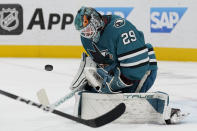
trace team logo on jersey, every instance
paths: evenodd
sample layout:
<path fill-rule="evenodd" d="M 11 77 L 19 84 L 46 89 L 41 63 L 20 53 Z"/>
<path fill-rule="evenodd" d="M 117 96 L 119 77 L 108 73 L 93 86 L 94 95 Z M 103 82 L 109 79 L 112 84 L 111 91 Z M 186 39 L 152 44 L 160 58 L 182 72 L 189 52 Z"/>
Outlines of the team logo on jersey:
<path fill-rule="evenodd" d="M 95 8 L 100 14 L 105 15 L 117 15 L 123 18 L 128 18 L 126 17 L 130 14 L 133 9 L 133 7 L 97 7 Z"/>
<path fill-rule="evenodd" d="M 108 49 L 100 51 L 97 46 L 93 43 L 93 49 L 95 50 L 90 50 L 88 49 L 89 52 L 93 58 L 93 59 L 96 63 L 101 64 L 109 65 L 113 63 L 113 58 L 112 54 L 109 53 Z"/>
<path fill-rule="evenodd" d="M 5 35 L 19 34 L 22 33 L 23 28 L 22 21 L 22 16 L 21 11 L 22 13 L 22 7 L 20 5 L 16 4 L 2 4 L 4 5 L 0 5 L 0 34 Z"/>
<path fill-rule="evenodd" d="M 125 24 L 125 20 L 123 19 L 117 19 L 114 23 L 114 27 L 118 28 L 124 26 Z"/>
<path fill-rule="evenodd" d="M 150 12 L 151 14 L 151 22 L 150 20 L 151 28 L 151 32 L 156 33 L 156 32 L 161 33 L 169 33 L 174 29 L 177 24 L 181 19 L 187 9 L 188 8 L 157 8 L 153 7 L 155 8 L 151 8 Z"/>

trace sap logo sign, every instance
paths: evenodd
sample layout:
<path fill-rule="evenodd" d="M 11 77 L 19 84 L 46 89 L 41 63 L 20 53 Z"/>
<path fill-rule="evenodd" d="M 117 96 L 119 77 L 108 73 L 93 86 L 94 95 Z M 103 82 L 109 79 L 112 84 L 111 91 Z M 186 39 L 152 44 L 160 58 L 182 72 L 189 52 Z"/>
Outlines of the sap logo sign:
<path fill-rule="evenodd" d="M 100 13 L 103 15 L 117 15 L 123 18 L 127 18 L 127 17 L 131 12 L 133 9 L 132 7 L 96 7 L 95 9 Z"/>
<path fill-rule="evenodd" d="M 170 33 L 175 27 L 180 20 L 187 9 L 188 8 L 151 8 L 150 12 L 151 14 L 151 32 L 156 33 L 154 32 L 165 33 Z"/>

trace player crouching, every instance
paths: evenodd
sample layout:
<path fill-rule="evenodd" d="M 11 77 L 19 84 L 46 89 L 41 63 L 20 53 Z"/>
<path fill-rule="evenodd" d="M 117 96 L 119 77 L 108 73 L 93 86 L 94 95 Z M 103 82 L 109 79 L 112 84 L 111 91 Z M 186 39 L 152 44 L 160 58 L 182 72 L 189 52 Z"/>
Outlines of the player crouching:
<path fill-rule="evenodd" d="M 88 54 L 88 56 L 84 53 L 82 54 L 82 58 L 79 70 L 72 83 L 71 90 L 79 89 L 79 91 L 76 95 L 75 114 L 84 119 L 90 119 L 105 113 L 115 106 L 122 102 L 126 103 L 126 112 L 115 122 L 140 123 L 158 123 L 162 124 L 166 123 L 168 124 L 180 122 L 186 115 L 181 113 L 180 109 L 176 109 L 168 107 L 169 101 L 169 96 L 165 93 L 160 92 L 148 93 L 147 92 L 153 85 L 157 75 L 157 62 L 153 48 L 151 44 L 145 44 L 143 33 L 137 29 L 132 23 L 125 19 L 114 15 L 102 15 L 92 8 L 88 7 L 81 7 L 77 13 L 75 20 L 75 27 L 80 32 L 82 45 Z"/>

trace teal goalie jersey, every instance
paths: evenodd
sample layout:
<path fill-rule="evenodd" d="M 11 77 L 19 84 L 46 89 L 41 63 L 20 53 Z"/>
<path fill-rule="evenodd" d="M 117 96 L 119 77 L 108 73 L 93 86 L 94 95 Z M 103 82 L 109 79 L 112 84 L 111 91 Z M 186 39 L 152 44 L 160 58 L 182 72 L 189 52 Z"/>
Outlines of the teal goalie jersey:
<path fill-rule="evenodd" d="M 92 58 L 95 62 L 101 65 L 105 65 L 105 69 L 109 71 L 109 70 L 114 68 L 119 67 L 122 74 L 126 77 L 131 80 L 141 80 L 141 79 L 148 70 L 156 70 L 157 68 L 157 64 L 153 48 L 151 44 L 145 44 L 143 32 L 137 30 L 135 26 L 130 22 L 125 19 L 118 16 L 112 15 L 106 16 L 108 15 L 104 16 L 103 16 L 106 24 L 103 31 L 101 33 L 99 41 L 95 43 L 89 39 L 88 39 L 81 37 L 81 40 L 84 47 L 87 52 Z"/>

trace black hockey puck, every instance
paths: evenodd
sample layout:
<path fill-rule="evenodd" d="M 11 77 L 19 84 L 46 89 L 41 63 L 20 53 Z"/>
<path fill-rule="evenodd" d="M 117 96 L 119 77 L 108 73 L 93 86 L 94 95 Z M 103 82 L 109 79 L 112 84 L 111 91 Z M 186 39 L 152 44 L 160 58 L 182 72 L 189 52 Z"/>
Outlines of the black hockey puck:
<path fill-rule="evenodd" d="M 52 71 L 53 70 L 53 66 L 48 64 L 49 65 L 45 65 L 45 70 L 48 71 Z"/>

